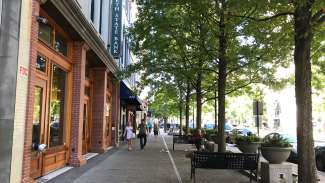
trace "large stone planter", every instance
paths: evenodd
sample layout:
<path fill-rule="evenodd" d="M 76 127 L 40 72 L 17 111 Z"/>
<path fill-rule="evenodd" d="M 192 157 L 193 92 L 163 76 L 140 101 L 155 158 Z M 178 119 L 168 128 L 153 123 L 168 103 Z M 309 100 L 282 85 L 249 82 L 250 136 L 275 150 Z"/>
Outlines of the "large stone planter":
<path fill-rule="evenodd" d="M 259 145 L 260 147 L 260 142 L 253 142 L 249 143 L 245 142 L 237 142 L 237 145 L 238 149 L 244 153 L 255 153 L 257 152 Z"/>
<path fill-rule="evenodd" d="M 291 147 L 284 148 L 278 147 L 261 147 L 261 152 L 263 157 L 272 164 L 280 164 L 288 159 L 289 156 L 292 149 Z"/>

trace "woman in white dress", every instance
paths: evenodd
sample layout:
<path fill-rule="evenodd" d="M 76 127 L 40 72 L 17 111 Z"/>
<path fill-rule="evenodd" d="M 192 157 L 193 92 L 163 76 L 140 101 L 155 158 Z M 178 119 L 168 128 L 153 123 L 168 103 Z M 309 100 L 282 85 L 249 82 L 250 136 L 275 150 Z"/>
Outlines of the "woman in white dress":
<path fill-rule="evenodd" d="M 128 121 L 128 126 L 126 127 L 124 132 L 124 136 L 127 140 L 128 145 L 128 149 L 129 151 L 132 150 L 132 138 L 134 138 L 133 132 L 133 128 L 130 121 L 129 123 Z"/>

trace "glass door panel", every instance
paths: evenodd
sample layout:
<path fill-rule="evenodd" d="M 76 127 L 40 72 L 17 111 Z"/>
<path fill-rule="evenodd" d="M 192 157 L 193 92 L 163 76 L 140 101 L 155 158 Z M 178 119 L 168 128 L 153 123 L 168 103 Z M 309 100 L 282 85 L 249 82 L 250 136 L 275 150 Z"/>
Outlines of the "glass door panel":
<path fill-rule="evenodd" d="M 32 144 L 33 150 L 37 150 L 40 143 L 41 133 L 41 122 L 42 106 L 42 102 L 43 90 L 42 88 L 37 86 L 36 88 L 35 86 L 34 104 L 33 122 L 32 137 Z"/>
<path fill-rule="evenodd" d="M 50 136 L 49 139 L 49 143 L 50 147 L 62 145 L 64 145 L 64 138 L 65 132 L 64 134 L 65 122 L 65 109 L 66 87 L 67 73 L 56 65 L 53 65 L 52 84 L 51 90 L 50 111 L 50 128 L 49 132 Z"/>
<path fill-rule="evenodd" d="M 31 177 L 36 178 L 41 176 L 43 170 L 42 166 L 43 158 L 42 152 L 38 151 L 38 148 L 39 144 L 46 144 L 46 139 L 44 139 L 45 128 L 45 120 L 46 90 L 46 81 L 40 79 L 36 79 L 36 84 L 34 90 L 34 96 L 33 117 L 32 138 L 32 143 L 31 164 Z"/>
<path fill-rule="evenodd" d="M 82 154 L 86 154 L 88 152 L 89 140 L 89 122 L 88 105 L 88 100 L 84 100 L 84 104 L 83 119 L 83 132 L 82 141 L 83 139 L 82 146 Z"/>
<path fill-rule="evenodd" d="M 109 96 L 107 94 L 106 99 L 106 107 L 105 116 L 106 128 L 105 132 L 106 138 L 106 144 L 108 147 L 111 143 L 111 117 L 112 119 L 111 112 L 111 100 Z"/>

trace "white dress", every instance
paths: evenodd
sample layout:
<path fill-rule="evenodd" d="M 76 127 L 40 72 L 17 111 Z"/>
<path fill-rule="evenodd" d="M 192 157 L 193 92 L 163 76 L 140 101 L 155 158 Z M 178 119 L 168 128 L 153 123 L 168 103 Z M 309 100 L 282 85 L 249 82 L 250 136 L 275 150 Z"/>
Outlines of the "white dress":
<path fill-rule="evenodd" d="M 133 138 L 133 127 L 129 126 L 128 125 L 125 129 L 126 133 L 126 139 L 128 139 L 128 140 Z"/>

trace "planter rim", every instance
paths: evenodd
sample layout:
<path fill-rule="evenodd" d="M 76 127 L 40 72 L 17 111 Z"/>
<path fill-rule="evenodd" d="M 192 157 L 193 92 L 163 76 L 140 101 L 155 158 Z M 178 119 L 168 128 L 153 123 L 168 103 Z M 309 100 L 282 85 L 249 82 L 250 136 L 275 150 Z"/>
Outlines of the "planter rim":
<path fill-rule="evenodd" d="M 260 144 L 263 142 L 250 142 L 242 141 L 238 141 L 237 144 Z"/>
<path fill-rule="evenodd" d="M 266 146 L 261 146 L 261 149 L 279 149 L 286 150 L 290 150 L 293 148 L 291 147 L 280 147 L 272 146 L 264 147 Z"/>

